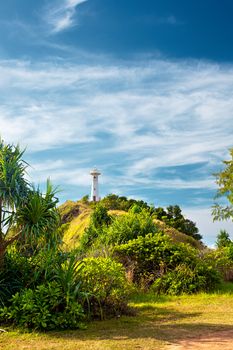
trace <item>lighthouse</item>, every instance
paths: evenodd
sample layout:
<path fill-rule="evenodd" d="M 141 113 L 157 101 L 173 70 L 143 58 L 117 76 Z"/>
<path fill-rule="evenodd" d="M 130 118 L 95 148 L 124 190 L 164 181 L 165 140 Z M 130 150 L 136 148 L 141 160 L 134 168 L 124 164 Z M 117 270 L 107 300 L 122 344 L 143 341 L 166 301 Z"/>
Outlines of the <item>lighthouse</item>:
<path fill-rule="evenodd" d="M 91 201 L 96 202 L 98 202 L 100 199 L 99 195 L 98 180 L 98 176 L 102 174 L 100 172 L 97 168 L 93 168 L 95 169 L 91 170 L 90 175 L 92 175 L 92 179 L 91 196 Z"/>

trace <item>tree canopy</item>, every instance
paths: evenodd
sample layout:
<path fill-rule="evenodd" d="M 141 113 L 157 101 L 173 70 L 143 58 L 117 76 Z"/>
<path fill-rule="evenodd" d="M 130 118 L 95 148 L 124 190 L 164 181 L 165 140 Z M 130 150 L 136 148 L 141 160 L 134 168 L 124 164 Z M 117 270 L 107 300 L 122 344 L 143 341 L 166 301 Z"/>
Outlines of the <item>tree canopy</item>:
<path fill-rule="evenodd" d="M 216 199 L 222 197 L 226 199 L 228 203 L 227 205 L 221 205 L 217 203 L 213 206 L 213 210 L 212 212 L 214 220 L 225 220 L 229 219 L 233 220 L 233 148 L 229 150 L 230 154 L 230 159 L 228 160 L 224 160 L 223 162 L 224 166 L 223 170 L 215 174 L 216 178 L 216 184 L 218 185 L 218 189 L 216 197 Z"/>

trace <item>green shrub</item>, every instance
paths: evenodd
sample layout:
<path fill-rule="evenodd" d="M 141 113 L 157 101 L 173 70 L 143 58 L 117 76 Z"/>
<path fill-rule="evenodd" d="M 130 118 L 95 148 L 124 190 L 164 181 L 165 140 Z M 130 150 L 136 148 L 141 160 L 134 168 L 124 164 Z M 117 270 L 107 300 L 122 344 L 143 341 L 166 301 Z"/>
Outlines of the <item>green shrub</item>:
<path fill-rule="evenodd" d="M 84 317 L 83 309 L 80 303 L 77 302 L 74 298 L 70 298 L 68 303 L 64 295 L 62 286 L 55 281 L 53 281 L 38 286 L 35 290 L 30 289 L 24 289 L 16 293 L 13 297 L 11 306 L 1 309 L 0 314 L 0 320 L 4 322 L 8 321 L 21 327 L 34 328 L 40 330 L 62 329 L 73 328 L 78 328 L 82 326 L 81 322 Z"/>
<path fill-rule="evenodd" d="M 205 261 L 219 271 L 225 281 L 233 281 L 233 244 L 228 245 L 230 246 L 223 247 L 215 250 L 211 250 L 206 253 L 204 257 Z"/>
<path fill-rule="evenodd" d="M 152 211 L 153 208 L 152 208 L 145 202 L 141 200 L 132 199 L 128 199 L 128 198 L 124 196 L 119 196 L 114 194 L 110 194 L 108 195 L 102 199 L 100 203 L 109 210 L 122 210 L 127 211 L 133 207 L 135 204 L 138 208 L 139 207 L 142 209 L 147 209 Z"/>
<path fill-rule="evenodd" d="M 107 244 L 111 245 L 122 244 L 126 243 L 130 240 L 132 240 L 140 236 L 145 236 L 149 233 L 157 233 L 157 228 L 153 221 L 149 211 L 145 209 L 140 210 L 138 213 L 134 206 L 126 215 L 116 217 L 112 224 L 109 227 L 103 238 Z"/>
<path fill-rule="evenodd" d="M 26 286 L 31 277 L 32 273 L 30 261 L 25 257 L 22 256 L 12 248 L 5 253 L 4 262 L 4 266 L 0 270 L 0 306 L 9 305 L 10 300 L 15 293 Z"/>
<path fill-rule="evenodd" d="M 125 271 L 121 264 L 109 258 L 97 257 L 99 258 L 85 258 L 83 261 L 83 265 L 79 275 L 81 282 L 81 292 L 86 293 L 87 299 L 85 306 L 91 316 L 103 318 L 106 315 L 117 314 L 125 310 L 130 287 L 126 280 Z"/>
<path fill-rule="evenodd" d="M 125 244 L 119 245 L 114 248 L 114 255 L 121 261 L 128 271 L 131 269 L 131 276 L 134 282 L 141 284 L 143 284 L 145 288 L 147 283 L 149 286 L 154 280 L 163 274 L 169 269 L 173 269 L 180 264 L 185 262 L 188 265 L 195 265 L 197 260 L 197 250 L 184 243 L 173 243 L 170 237 L 161 232 L 156 234 L 149 234 L 144 237 L 139 237 Z"/>
<path fill-rule="evenodd" d="M 185 264 L 181 264 L 177 266 L 174 270 L 168 272 L 164 275 L 156 280 L 153 284 L 151 288 L 155 293 L 160 294 L 164 294 L 177 295 L 185 293 L 189 294 L 194 293 L 201 291 L 209 291 L 213 290 L 220 284 L 221 280 L 219 275 L 216 270 L 202 262 L 202 263 L 199 262 L 196 267 L 192 269 L 191 267 Z"/>
<path fill-rule="evenodd" d="M 112 220 L 112 218 L 108 213 L 107 209 L 103 206 L 101 204 L 97 204 L 90 218 L 90 224 L 88 228 L 86 228 L 81 238 L 79 251 L 81 252 L 85 252 L 86 251 L 95 244 L 97 239 L 101 236 L 103 231 L 107 226 L 111 224 Z"/>

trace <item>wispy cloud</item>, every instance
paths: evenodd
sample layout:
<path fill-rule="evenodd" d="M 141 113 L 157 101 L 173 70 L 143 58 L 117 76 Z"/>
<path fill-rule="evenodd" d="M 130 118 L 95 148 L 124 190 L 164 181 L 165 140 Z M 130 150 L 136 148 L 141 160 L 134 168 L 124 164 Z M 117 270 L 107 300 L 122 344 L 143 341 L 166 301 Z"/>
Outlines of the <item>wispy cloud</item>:
<path fill-rule="evenodd" d="M 46 21 L 50 28 L 50 33 L 55 34 L 65 30 L 76 25 L 77 23 L 75 18 L 77 5 L 78 6 L 88 0 L 60 0 L 55 2 L 52 6 L 46 8 L 46 13 L 44 17 L 45 22 Z"/>
<path fill-rule="evenodd" d="M 214 181 L 210 177 L 213 169 L 227 156 L 228 150 L 233 144 L 232 138 L 233 100 L 232 96 L 233 82 L 233 66 L 220 66 L 209 63 L 190 61 L 173 62 L 160 59 L 148 62 L 141 62 L 135 65 L 130 62 L 105 61 L 105 65 L 59 61 L 45 62 L 38 65 L 23 61 L 0 61 L 0 72 L 1 76 L 0 89 L 1 102 L 0 113 L 0 132 L 4 139 L 14 143 L 19 141 L 22 146 L 27 146 L 27 154 L 31 157 L 35 154 L 48 151 L 55 156 L 52 160 L 56 167 L 46 165 L 45 169 L 35 172 L 40 179 L 50 174 L 57 182 L 73 185 L 87 185 L 89 179 L 81 174 L 95 164 L 101 166 L 105 174 L 112 174 L 105 178 L 105 183 L 111 187 L 138 188 L 189 189 L 214 190 Z M 178 172 L 177 167 L 189 167 L 200 163 L 206 165 L 199 170 L 188 175 Z M 172 167 L 173 171 L 167 179 L 160 170 Z M 70 165 L 71 158 L 78 159 L 83 163 Z"/>

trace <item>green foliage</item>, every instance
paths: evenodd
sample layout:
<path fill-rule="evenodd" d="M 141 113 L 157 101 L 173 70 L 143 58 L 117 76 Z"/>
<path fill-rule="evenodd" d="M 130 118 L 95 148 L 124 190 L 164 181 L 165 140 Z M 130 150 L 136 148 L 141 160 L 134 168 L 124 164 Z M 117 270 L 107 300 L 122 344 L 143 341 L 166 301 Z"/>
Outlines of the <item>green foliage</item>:
<path fill-rule="evenodd" d="M 86 228 L 81 238 L 80 243 L 80 251 L 85 251 L 89 248 L 94 244 L 98 237 L 100 237 L 104 229 L 112 222 L 112 218 L 108 213 L 107 209 L 105 207 L 98 203 L 95 208 L 91 215 L 90 220 L 90 224 L 88 228 Z"/>
<path fill-rule="evenodd" d="M 56 191 L 52 187 L 51 183 L 47 180 L 47 187 L 45 195 L 42 194 L 39 189 L 30 191 L 25 201 L 24 205 L 17 210 L 17 225 L 22 231 L 19 241 L 22 250 L 30 250 L 32 251 L 44 248 L 51 248 L 59 244 L 61 240 L 58 234 L 58 229 L 60 222 L 60 216 L 56 208 L 56 205 L 58 201 L 55 195 Z"/>
<path fill-rule="evenodd" d="M 230 204 L 226 206 L 222 206 L 218 204 L 214 204 L 212 212 L 214 220 L 222 220 L 233 219 L 233 148 L 231 149 L 230 150 L 230 160 L 223 161 L 225 168 L 221 171 L 220 172 L 215 174 L 216 178 L 216 184 L 217 184 L 219 188 L 217 193 L 216 198 L 223 197 L 225 197 L 229 203 Z"/>
<path fill-rule="evenodd" d="M 215 288 L 220 281 L 220 276 L 215 266 L 209 261 L 202 258 L 197 250 L 184 243 L 173 243 L 169 237 L 162 233 L 158 233 L 155 235 L 149 234 L 144 237 L 139 237 L 125 244 L 115 247 L 114 252 L 115 256 L 123 263 L 131 277 L 132 280 L 145 289 L 148 289 L 152 283 L 153 289 L 158 293 L 172 294 L 191 293 L 201 290 L 208 291 Z"/>
<path fill-rule="evenodd" d="M 185 293 L 190 294 L 195 293 L 201 291 L 210 291 L 215 289 L 219 284 L 220 286 L 221 279 L 217 271 L 213 267 L 208 265 L 203 262 L 200 262 L 193 268 L 186 264 L 181 264 L 177 266 L 174 270 L 168 272 L 164 275 L 158 278 L 153 284 L 151 288 L 155 293 L 160 294 L 164 294 L 177 295 Z"/>
<path fill-rule="evenodd" d="M 111 245 L 122 244 L 126 243 L 130 240 L 137 238 L 139 236 L 143 237 L 149 233 L 157 233 L 157 228 L 153 221 L 153 219 L 147 209 L 142 209 L 139 213 L 137 209 L 135 213 L 134 206 L 133 209 L 129 211 L 126 215 L 116 217 L 112 224 L 108 229 L 103 238 L 107 244 Z"/>
<path fill-rule="evenodd" d="M 22 289 L 27 288 L 35 289 L 40 284 L 56 279 L 57 273 L 61 268 L 62 264 L 68 258 L 56 249 L 45 250 L 41 250 L 35 255 L 29 257 L 21 254 L 16 248 L 11 247 L 5 255 L 4 262 L 4 269 L 0 269 L 0 306 L 9 305 L 11 297 Z"/>
<path fill-rule="evenodd" d="M 25 178 L 25 171 L 27 167 L 27 163 L 22 160 L 22 156 L 24 152 L 20 150 L 19 146 L 15 146 L 10 144 L 4 144 L 3 140 L 0 139 L 0 195 L 2 215 L 1 219 L 1 223 L 4 227 L 4 224 L 8 221 L 6 217 L 13 214 L 14 208 L 18 206 L 22 201 L 27 194 L 28 187 L 28 183 Z"/>
<path fill-rule="evenodd" d="M 125 311 L 127 303 L 127 297 L 130 289 L 125 276 L 125 271 L 122 265 L 108 258 L 87 258 L 80 262 L 75 255 L 61 253 L 56 249 L 42 250 L 35 255 L 29 257 L 23 256 L 16 250 L 11 249 L 5 257 L 5 269 L 0 272 L 0 307 L 1 321 L 11 323 L 29 328 L 44 329 L 74 328 L 79 327 L 81 320 L 87 318 L 98 317 L 102 318 L 107 315 L 115 315 Z"/>
<path fill-rule="evenodd" d="M 155 209 L 154 210 L 154 214 L 157 219 L 165 222 L 167 225 L 172 227 L 183 233 L 196 239 L 197 240 L 201 240 L 202 236 L 197 232 L 199 231 L 194 222 L 184 217 L 180 208 L 177 204 L 173 206 L 168 206 L 166 212 L 163 208 L 159 207 Z"/>
<path fill-rule="evenodd" d="M 0 269 L 0 307 L 5 306 L 3 305 L 8 305 L 10 300 L 12 296 L 22 288 L 24 288 L 27 284 L 32 272 L 31 267 L 30 261 L 25 257 L 18 253 L 14 250 L 10 250 L 12 251 L 8 251 L 4 258 L 4 269 Z"/>
<path fill-rule="evenodd" d="M 233 244 L 230 244 L 230 245 L 216 249 L 217 250 L 211 250 L 205 254 L 204 259 L 208 264 L 213 266 L 213 267 L 219 271 L 225 281 L 233 281 Z"/>
<path fill-rule="evenodd" d="M 2 265 L 7 246 L 11 244 L 16 238 L 12 236 L 9 240 L 7 236 L 11 229 L 15 223 L 15 213 L 17 209 L 23 202 L 28 193 L 29 185 L 25 178 L 25 172 L 27 165 L 22 159 L 23 152 L 20 150 L 19 146 L 14 146 L 9 144 L 5 145 L 3 141 L 0 138 L 0 266 Z"/>
<path fill-rule="evenodd" d="M 100 247 L 110 247 L 113 245 L 124 243 L 139 236 L 144 236 L 150 232 L 155 233 L 157 229 L 150 214 L 147 209 L 142 209 L 135 205 L 125 215 L 121 215 L 114 218 L 110 217 L 107 212 L 107 209 L 100 204 L 99 204 L 94 211 L 91 216 L 90 226 L 86 229 L 80 241 L 80 251 L 87 251 L 90 247 L 97 249 Z"/>
<path fill-rule="evenodd" d="M 57 231 L 60 222 L 60 218 L 56 209 L 56 205 L 58 201 L 55 197 L 55 193 L 50 182 L 47 182 L 47 189 L 45 195 L 41 193 L 39 189 L 35 190 L 25 179 L 25 175 L 27 166 L 26 162 L 22 160 L 23 153 L 18 146 L 6 145 L 0 139 L 0 264 L 3 265 L 4 256 L 8 246 L 12 245 L 16 240 L 21 244 L 22 250 L 26 251 L 31 254 L 37 248 L 39 249 L 56 244 L 58 240 Z"/>
<path fill-rule="evenodd" d="M 220 232 L 217 236 L 216 244 L 217 248 L 221 248 L 226 247 L 232 244 L 233 244 L 233 243 L 230 238 L 229 235 L 226 230 L 220 230 Z"/>
<path fill-rule="evenodd" d="M 0 319 L 3 321 L 9 321 L 21 327 L 33 328 L 40 330 L 62 329 L 73 328 L 79 328 L 84 317 L 82 306 L 73 298 L 67 299 L 63 292 L 62 286 L 57 281 L 52 281 L 38 286 L 36 289 L 24 289 L 17 293 L 13 297 L 11 306 L 3 308 L 0 312 Z"/>
<path fill-rule="evenodd" d="M 39 189 L 29 191 L 28 195 L 23 206 L 18 209 L 16 217 L 17 225 L 22 232 L 19 241 L 21 244 L 21 250 L 28 251 L 28 249 L 31 251 L 38 249 L 55 247 L 61 240 L 58 234 L 58 229 L 60 222 L 60 216 L 56 208 L 56 205 L 58 201 L 55 196 L 55 192 L 52 187 L 51 183 L 47 180 L 47 187 L 45 195 L 42 194 Z"/>
<path fill-rule="evenodd" d="M 106 225 L 106 226 L 110 224 L 112 219 L 110 215 L 108 214 L 108 210 L 103 206 L 101 204 L 97 204 L 95 208 L 95 209 L 91 215 L 91 219 L 90 222 L 93 227 L 97 229 L 100 228 L 102 228 L 102 226 Z"/>
<path fill-rule="evenodd" d="M 97 257 L 99 258 L 85 258 L 83 261 L 83 265 L 80 271 L 81 287 L 80 287 L 83 292 L 87 294 L 87 299 L 86 308 L 90 310 L 92 316 L 103 317 L 107 315 L 117 314 L 126 308 L 126 303 L 130 288 L 127 282 L 123 266 L 110 258 Z"/>
<path fill-rule="evenodd" d="M 81 200 L 84 204 L 88 204 L 89 202 L 89 195 L 84 195 L 81 199 Z"/>
<path fill-rule="evenodd" d="M 150 284 L 157 278 L 168 270 L 173 269 L 181 263 L 186 263 L 191 266 L 196 263 L 197 259 L 197 250 L 196 250 L 188 245 L 181 243 L 174 244 L 168 236 L 160 232 L 155 235 L 149 234 L 144 237 L 139 237 L 130 241 L 126 244 L 115 246 L 114 253 L 127 268 L 132 270 L 133 277 L 133 281 L 139 283 L 148 283 Z"/>
<path fill-rule="evenodd" d="M 120 210 L 127 211 L 133 207 L 135 205 L 136 205 L 142 209 L 150 209 L 150 206 L 145 202 L 141 200 L 129 199 L 128 198 L 124 196 L 119 196 L 114 194 L 110 194 L 108 195 L 102 199 L 100 203 L 109 210 Z"/>

